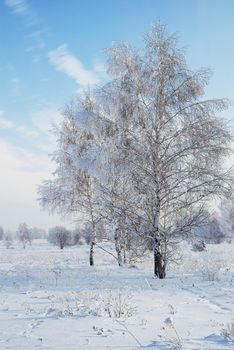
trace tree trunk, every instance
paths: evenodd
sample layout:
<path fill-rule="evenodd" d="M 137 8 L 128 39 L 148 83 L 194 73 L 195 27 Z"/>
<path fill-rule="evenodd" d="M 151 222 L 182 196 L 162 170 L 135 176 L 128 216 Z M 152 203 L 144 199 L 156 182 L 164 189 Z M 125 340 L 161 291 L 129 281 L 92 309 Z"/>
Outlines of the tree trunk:
<path fill-rule="evenodd" d="M 91 221 L 92 229 L 92 235 L 90 245 L 90 257 L 89 255 L 90 266 L 93 266 L 94 264 L 94 246 L 96 242 L 96 223 L 94 213 L 94 206 L 92 198 L 91 186 L 91 182 L 90 177 L 87 172 L 85 173 L 87 197 L 89 206 L 89 213 Z"/>
<path fill-rule="evenodd" d="M 158 277 L 159 279 L 163 279 L 166 277 L 166 273 L 165 270 L 166 266 L 163 259 L 162 255 L 160 251 L 160 243 L 156 237 L 154 240 L 154 275 Z"/>
<path fill-rule="evenodd" d="M 127 264 L 127 258 L 126 245 L 123 249 L 124 260 L 124 264 Z"/>
<path fill-rule="evenodd" d="M 92 241 L 90 243 L 90 260 L 89 258 L 90 262 L 90 266 L 93 266 L 94 264 L 94 247 L 95 243 L 96 242 Z"/>
<path fill-rule="evenodd" d="M 157 188 L 156 205 L 156 209 L 153 221 L 153 242 L 154 262 L 154 275 L 158 277 L 160 279 L 164 279 L 166 276 L 165 270 L 166 266 L 163 257 L 161 253 L 160 244 L 161 246 L 160 239 L 160 231 L 159 227 L 160 211 L 160 186 L 158 182 L 157 183 Z"/>
<path fill-rule="evenodd" d="M 160 279 L 164 279 L 166 276 L 165 268 L 161 254 L 161 253 L 155 250 L 154 251 L 154 272 L 155 276 L 156 276 Z"/>
<path fill-rule="evenodd" d="M 94 221 L 92 221 L 92 235 L 90 245 L 90 266 L 93 266 L 94 264 L 94 246 L 96 242 L 96 227 Z"/>
<path fill-rule="evenodd" d="M 94 246 L 96 242 L 96 226 L 92 215 L 92 235 L 90 245 L 90 266 L 93 266 L 94 264 Z"/>
<path fill-rule="evenodd" d="M 122 255 L 121 253 L 121 249 L 120 245 L 119 240 L 118 230 L 116 230 L 114 238 L 115 242 L 115 247 L 117 255 L 118 265 L 121 266 L 123 265 Z"/>

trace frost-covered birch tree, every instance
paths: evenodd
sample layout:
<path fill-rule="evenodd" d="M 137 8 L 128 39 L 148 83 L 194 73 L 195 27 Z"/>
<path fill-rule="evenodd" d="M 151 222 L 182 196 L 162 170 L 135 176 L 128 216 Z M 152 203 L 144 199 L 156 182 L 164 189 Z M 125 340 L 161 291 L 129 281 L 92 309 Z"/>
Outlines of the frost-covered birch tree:
<path fill-rule="evenodd" d="M 135 247 L 132 246 L 133 230 L 131 223 L 131 214 L 134 209 L 135 197 L 131 185 L 129 186 L 130 180 L 128 174 L 124 172 L 123 165 L 120 161 L 114 162 L 113 157 L 111 159 L 111 163 L 105 165 L 108 171 L 107 181 L 100 183 L 100 194 L 102 206 L 102 215 L 104 216 L 107 229 L 112 232 L 112 237 L 114 242 L 119 266 L 123 266 L 123 263 L 127 263 L 127 254 L 133 251 Z"/>
<path fill-rule="evenodd" d="M 144 47 L 138 49 L 127 43 L 117 43 L 111 48 L 106 50 L 109 81 L 104 86 L 97 88 L 80 102 L 78 108 L 70 113 L 73 117 L 64 122 L 59 134 L 58 150 L 53 157 L 58 166 L 53 180 L 44 183 L 40 189 L 42 203 L 46 206 L 68 212 L 84 210 L 93 227 L 93 239 L 91 245 L 91 257 L 95 238 L 96 223 L 100 218 L 100 211 L 108 214 L 110 222 L 114 223 L 117 231 L 129 235 L 133 230 L 136 236 L 147 241 L 151 240 L 154 254 L 154 275 L 160 278 L 165 278 L 168 259 L 173 255 L 176 242 L 192 231 L 204 219 L 204 210 L 211 199 L 229 192 L 233 182 L 232 172 L 222 167 L 224 157 L 229 155 L 232 138 L 224 120 L 218 117 L 217 113 L 226 109 L 229 103 L 224 99 L 204 99 L 205 88 L 209 81 L 211 74 L 209 69 L 190 70 L 186 62 L 184 51 L 178 48 L 176 36 L 167 34 L 164 26 L 157 22 L 144 37 Z M 121 233 L 115 236 L 119 263 L 121 266 L 120 245 Z"/>
<path fill-rule="evenodd" d="M 63 112 L 64 119 L 61 125 L 56 126 L 54 131 L 57 138 L 57 148 L 53 155 L 53 160 L 57 166 L 52 180 L 46 180 L 38 187 L 39 199 L 42 206 L 48 209 L 52 212 L 56 212 L 61 215 L 71 215 L 76 219 L 82 216 L 82 220 L 89 223 L 91 228 L 90 251 L 90 265 L 94 265 L 94 247 L 96 240 L 96 226 L 99 219 L 97 207 L 97 200 L 95 184 L 95 179 L 93 175 L 92 169 L 94 165 L 96 148 L 95 144 L 94 136 L 91 129 L 92 121 L 91 115 L 86 112 L 88 101 L 88 97 L 81 102 L 75 101 L 66 106 Z"/>
<path fill-rule="evenodd" d="M 129 172 L 132 190 L 135 194 L 135 221 L 143 228 L 139 232 L 152 239 L 154 255 L 154 274 L 160 278 L 164 279 L 170 246 L 173 252 L 173 243 L 177 238 L 189 233 L 203 218 L 203 211 L 208 201 L 229 191 L 232 185 L 232 174 L 222 167 L 223 158 L 229 154 L 230 150 L 231 135 L 223 120 L 215 115 L 228 107 L 228 101 L 224 99 L 203 99 L 205 87 L 210 79 L 210 69 L 201 69 L 195 72 L 189 69 L 186 63 L 184 52 L 177 47 L 177 40 L 175 36 L 168 35 L 163 25 L 156 23 L 144 38 L 145 48 L 138 50 L 127 43 L 116 43 L 114 47 L 107 50 L 108 60 L 108 72 L 113 80 L 103 89 L 101 103 L 107 104 L 104 110 L 105 118 L 112 120 L 116 127 L 116 137 L 120 162 L 124 158 L 125 170 Z"/>

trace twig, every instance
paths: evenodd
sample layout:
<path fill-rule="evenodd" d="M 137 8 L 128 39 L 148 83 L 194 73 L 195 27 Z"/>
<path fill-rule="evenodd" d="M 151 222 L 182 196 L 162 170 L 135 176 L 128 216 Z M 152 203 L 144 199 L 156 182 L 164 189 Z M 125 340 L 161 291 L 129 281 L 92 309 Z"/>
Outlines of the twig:
<path fill-rule="evenodd" d="M 128 329 L 126 325 L 119 321 L 120 320 L 115 319 L 115 321 L 125 328 L 125 329 L 134 339 L 141 348 L 142 346 L 142 344 L 140 342 L 132 332 Z"/>
<path fill-rule="evenodd" d="M 113 257 L 118 261 L 117 257 L 113 254 L 104 248 L 100 246 L 96 243 L 95 244 L 96 246 L 104 251 L 109 254 Z"/>
<path fill-rule="evenodd" d="M 153 290 L 153 289 L 148 280 L 147 279 L 146 277 L 145 280 L 150 289 Z"/>

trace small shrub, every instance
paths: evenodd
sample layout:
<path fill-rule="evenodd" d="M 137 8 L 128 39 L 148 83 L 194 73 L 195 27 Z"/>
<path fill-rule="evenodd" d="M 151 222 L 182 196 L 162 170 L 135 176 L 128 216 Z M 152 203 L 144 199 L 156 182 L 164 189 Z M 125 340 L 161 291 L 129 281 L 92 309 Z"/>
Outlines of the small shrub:
<path fill-rule="evenodd" d="M 130 303 L 131 295 L 127 293 L 123 293 L 122 291 L 118 291 L 114 293 L 110 292 L 107 296 L 104 296 L 102 300 L 102 305 L 103 309 L 107 314 L 110 318 L 128 318 L 132 316 L 136 311 L 136 308 L 132 307 Z"/>
<path fill-rule="evenodd" d="M 200 270 L 202 278 L 202 280 L 207 281 L 219 281 L 221 276 L 221 268 L 222 270 L 225 266 L 225 262 L 219 259 L 213 261 L 211 255 L 210 257 L 207 261 L 207 259 L 204 260 L 200 266 Z"/>
<path fill-rule="evenodd" d="M 192 248 L 193 251 L 198 252 L 206 251 L 206 245 L 204 241 L 197 241 L 193 243 Z"/>
<path fill-rule="evenodd" d="M 6 231 L 4 234 L 3 238 L 4 244 L 7 249 L 11 248 L 13 243 L 13 235 L 10 231 Z"/>
<path fill-rule="evenodd" d="M 221 334 L 227 341 L 232 342 L 234 343 L 234 319 L 228 324 L 227 324 L 226 328 L 221 331 Z"/>
<path fill-rule="evenodd" d="M 132 316 L 136 312 L 136 308 L 131 305 L 130 301 L 132 297 L 131 295 L 127 293 L 122 291 L 112 292 L 100 294 L 94 294 L 93 292 L 82 291 L 76 292 L 69 293 L 66 299 L 66 305 L 69 305 L 70 313 L 76 316 L 85 316 L 89 315 L 103 317 L 107 316 L 111 318 L 120 319 L 126 319 Z"/>
<path fill-rule="evenodd" d="M 57 227 L 50 228 L 48 234 L 48 241 L 52 244 L 57 245 L 62 249 L 66 246 L 70 245 L 71 239 L 71 232 L 64 227 L 62 226 L 55 226 Z"/>
<path fill-rule="evenodd" d="M 205 281 L 219 281 L 220 277 L 220 271 L 216 266 L 212 266 L 212 265 L 210 266 L 205 266 L 201 273 L 202 275 L 202 279 Z"/>

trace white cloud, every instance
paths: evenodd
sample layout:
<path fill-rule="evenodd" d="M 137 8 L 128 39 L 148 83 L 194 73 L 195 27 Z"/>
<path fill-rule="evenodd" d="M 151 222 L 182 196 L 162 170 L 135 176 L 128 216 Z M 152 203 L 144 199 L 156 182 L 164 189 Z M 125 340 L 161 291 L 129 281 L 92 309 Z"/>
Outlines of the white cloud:
<path fill-rule="evenodd" d="M 47 156 L 55 150 L 56 141 L 55 137 L 52 132 L 54 125 L 59 125 L 62 120 L 62 115 L 60 111 L 56 107 L 50 106 L 45 106 L 44 108 L 31 114 L 32 127 L 32 131 L 36 132 L 40 135 L 37 142 L 37 148 L 43 153 Z"/>
<path fill-rule="evenodd" d="M 62 119 L 62 115 L 60 111 L 56 107 L 52 106 L 44 106 L 39 110 L 31 113 L 30 118 L 30 124 L 19 124 L 1 116 L 4 115 L 4 111 L 0 110 L 0 129 L 12 129 L 20 135 L 29 138 L 34 139 L 36 138 L 47 142 L 46 147 L 44 147 L 48 149 L 48 145 L 53 143 L 53 136 L 51 132 L 53 125 L 60 123 Z"/>
<path fill-rule="evenodd" d="M 5 0 L 5 4 L 12 9 L 13 12 L 18 15 L 27 15 L 28 10 L 28 6 L 25 0 Z"/>
<path fill-rule="evenodd" d="M 34 12 L 27 0 L 5 0 L 5 5 L 9 7 L 13 13 L 14 14 L 23 18 L 26 24 L 30 26 L 34 26 L 38 22 L 37 17 L 34 13 Z"/>
<path fill-rule="evenodd" d="M 18 132 L 28 138 L 36 138 L 40 136 L 40 133 L 36 130 L 33 129 L 35 128 L 30 128 L 24 125 L 20 125 L 22 126 L 18 126 L 16 129 Z"/>
<path fill-rule="evenodd" d="M 20 222 L 25 221 L 31 226 L 46 227 L 60 223 L 61 222 L 57 216 L 50 217 L 46 212 L 40 210 L 37 200 L 36 186 L 44 179 L 50 177 L 52 170 L 49 158 L 38 154 L 34 154 L 30 151 L 18 148 L 8 142 L 0 140 L 0 148 L 1 152 L 0 165 L 1 170 L 0 175 L 0 191 L 1 195 L 0 208 L 0 224 L 4 226 L 5 228 L 16 229 Z"/>
<path fill-rule="evenodd" d="M 3 227 L 15 230 L 20 222 L 26 221 L 31 226 L 36 226 L 46 228 L 60 224 L 70 225 L 69 221 L 62 222 L 57 215 L 49 216 L 47 212 L 41 210 L 37 201 L 38 196 L 36 191 L 37 185 L 41 183 L 43 179 L 49 179 L 54 170 L 54 165 L 48 155 L 54 150 L 55 139 L 49 132 L 52 122 L 56 123 L 61 120 L 61 115 L 57 108 L 53 106 L 44 106 L 38 111 L 31 114 L 31 121 L 30 125 L 22 125 L 15 123 L 12 127 L 13 131 L 28 138 L 26 143 L 22 143 L 22 139 L 15 138 L 12 142 L 0 139 L 0 151 L 1 155 L 0 160 L 0 191 L 1 195 L 0 202 L 0 223 Z M 5 113 L 0 110 L 0 121 Z M 30 137 L 30 143 L 27 141 Z"/>
<path fill-rule="evenodd" d="M 13 123 L 10 121 L 4 118 L 0 118 L 0 129 L 7 129 L 13 127 Z"/>
<path fill-rule="evenodd" d="M 14 125 L 15 124 L 11 121 L 7 119 L 2 117 L 2 116 L 4 113 L 4 111 L 0 110 L 0 129 L 8 129 L 13 127 Z"/>
<path fill-rule="evenodd" d="M 99 78 L 97 73 L 93 71 L 89 70 L 85 68 L 80 60 L 69 52 L 67 48 L 67 45 L 63 44 L 54 50 L 49 52 L 49 59 L 51 63 L 55 66 L 57 70 L 61 71 L 68 75 L 71 78 L 76 81 L 76 82 L 80 87 L 84 87 L 84 86 L 97 84 L 99 82 Z"/>
<path fill-rule="evenodd" d="M 42 133 L 47 135 L 51 135 L 51 130 L 54 123 L 56 124 L 61 122 L 60 121 L 62 120 L 62 116 L 61 113 L 58 108 L 57 108 L 53 106 L 45 106 L 40 109 L 40 110 L 35 112 L 31 114 L 31 118 L 34 128 Z"/>
<path fill-rule="evenodd" d="M 60 124 L 62 120 L 62 113 L 54 106 L 43 105 L 41 109 L 31 113 L 30 118 L 30 123 L 21 124 L 2 117 L 4 115 L 4 111 L 0 109 L 0 131 L 3 129 L 1 133 L 8 142 L 14 136 L 14 145 L 9 143 L 8 144 L 8 151 L 11 144 L 11 149 L 15 149 L 13 153 L 17 155 L 16 159 L 22 159 L 22 163 L 18 166 L 26 168 L 29 171 L 33 172 L 45 169 L 51 162 L 47 154 L 51 154 L 54 150 L 56 145 L 56 138 L 52 132 L 54 125 Z"/>
<path fill-rule="evenodd" d="M 8 142 L 1 140 L 0 145 L 1 153 L 0 166 L 2 170 L 0 173 L 0 184 L 1 202 L 7 201 L 26 202 L 32 201 L 35 197 L 35 190 L 34 185 L 40 179 L 40 175 L 33 172 L 27 171 L 24 168 L 26 164 L 30 164 L 33 160 L 32 157 L 27 154 L 20 149 L 15 147 Z M 34 163 L 38 157 L 34 157 Z"/>
<path fill-rule="evenodd" d="M 39 52 L 44 51 L 47 45 L 47 39 L 50 34 L 50 30 L 41 25 L 41 21 L 37 13 L 36 13 L 32 3 L 27 0 L 5 0 L 5 5 L 10 9 L 13 14 L 22 18 L 23 24 L 31 29 L 29 33 L 29 31 L 25 34 L 25 38 L 27 38 L 27 43 L 29 40 L 29 46 L 24 51 L 32 55 L 32 62 L 36 64 L 41 60 L 42 56 L 39 55 Z"/>
<path fill-rule="evenodd" d="M 108 77 L 106 69 L 106 65 L 104 63 L 97 61 L 96 61 L 94 65 L 94 69 L 100 77 L 102 81 L 104 80 L 105 82 L 108 78 Z"/>

